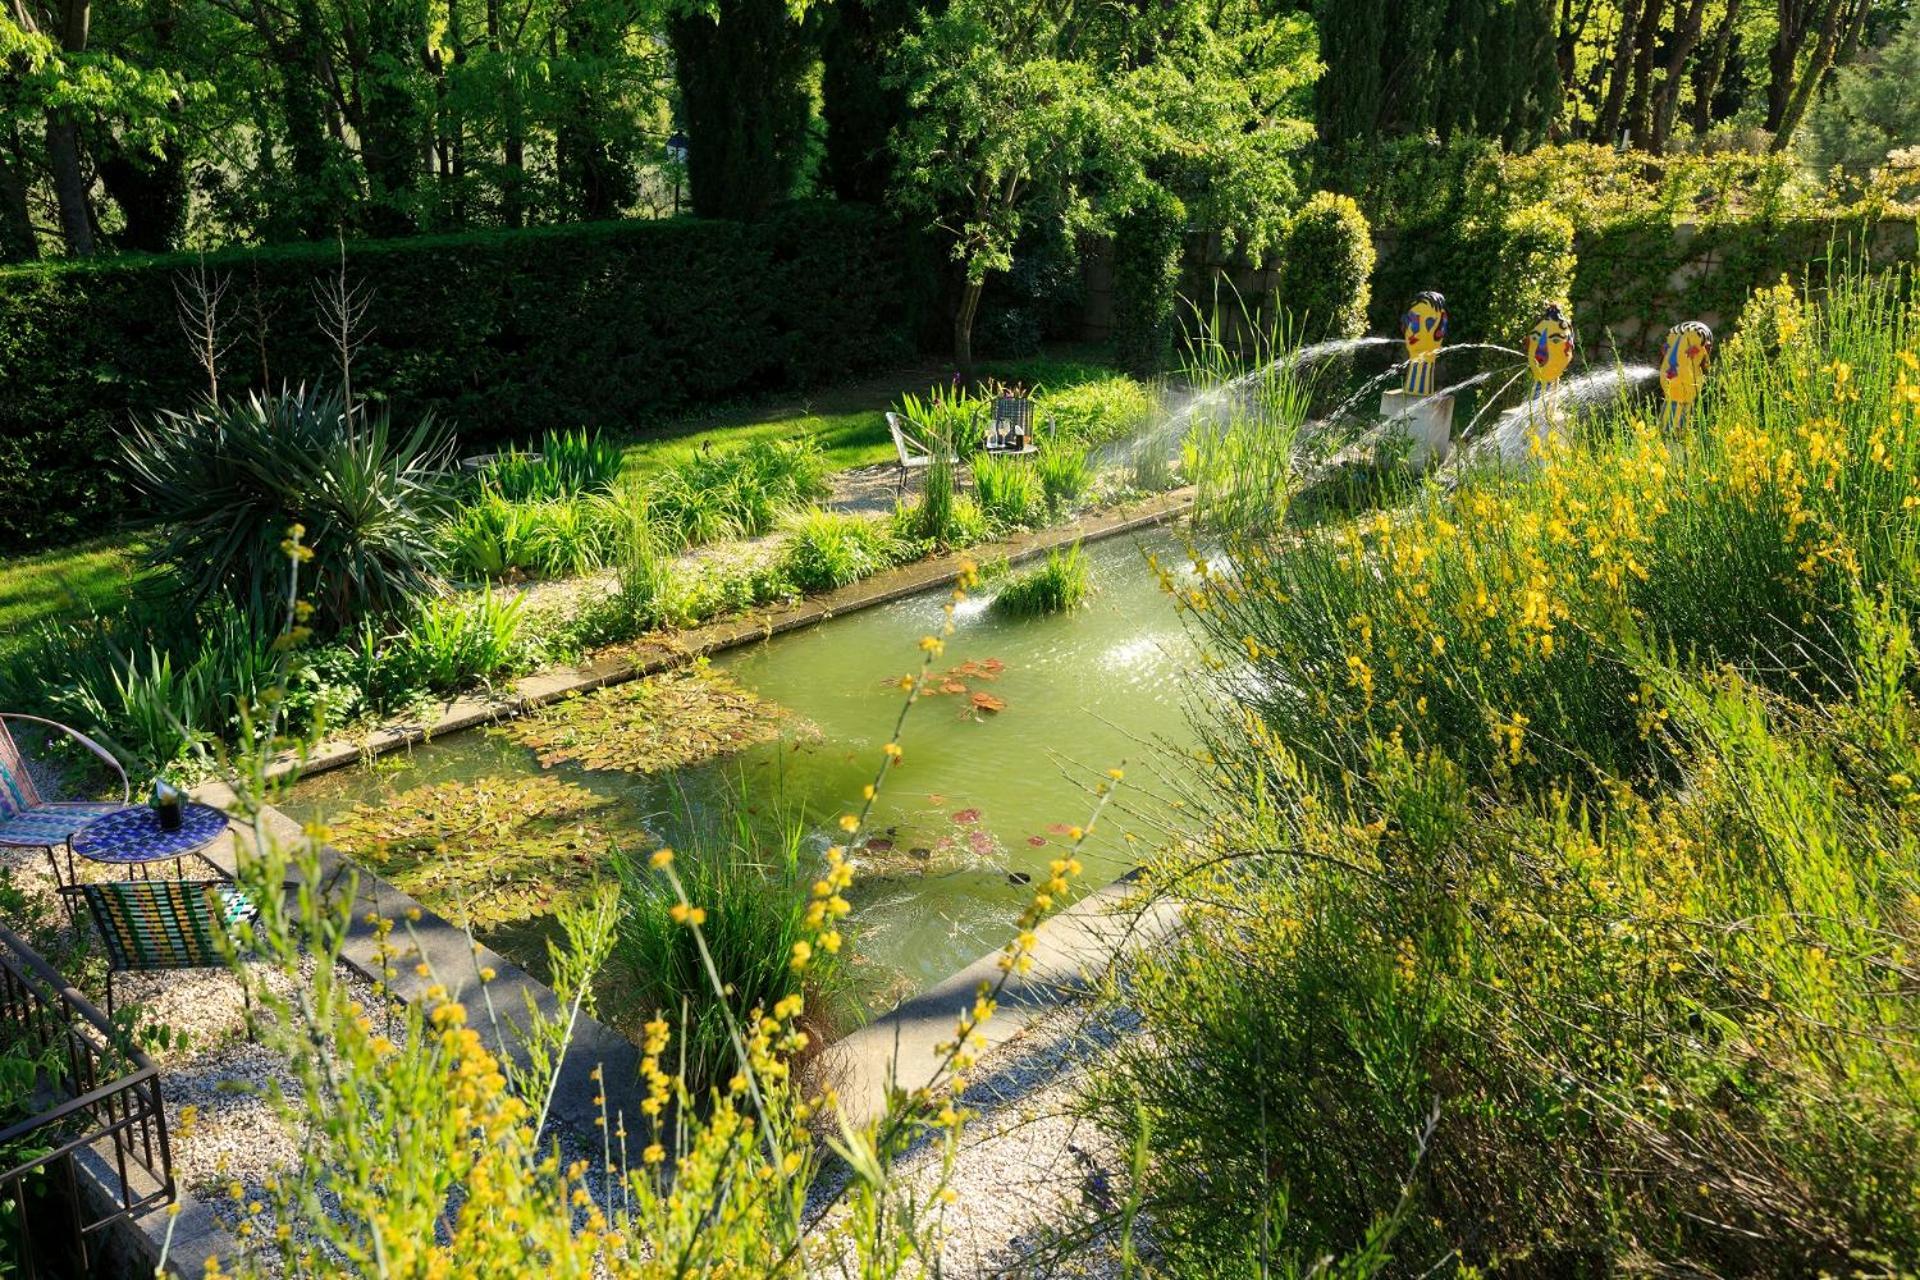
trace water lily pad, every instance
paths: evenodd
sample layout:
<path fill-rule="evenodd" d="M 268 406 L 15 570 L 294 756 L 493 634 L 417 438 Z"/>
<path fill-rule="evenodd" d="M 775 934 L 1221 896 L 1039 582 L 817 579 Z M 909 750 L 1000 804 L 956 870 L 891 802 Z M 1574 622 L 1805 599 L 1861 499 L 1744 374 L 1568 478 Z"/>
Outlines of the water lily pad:
<path fill-rule="evenodd" d="M 585 895 L 603 872 L 619 826 L 613 800 L 574 783 L 540 775 L 439 783 L 413 788 L 377 804 L 361 804 L 331 828 L 332 844 L 454 922 L 481 928 L 538 917 Z M 645 832 L 625 830 L 629 842 L 646 842 Z"/>
<path fill-rule="evenodd" d="M 561 702 L 496 730 L 535 752 L 543 768 L 567 761 L 592 770 L 610 770 L 649 774 L 680 768 L 759 745 L 795 728 L 785 710 L 710 668 L 696 667 L 625 684 Z"/>

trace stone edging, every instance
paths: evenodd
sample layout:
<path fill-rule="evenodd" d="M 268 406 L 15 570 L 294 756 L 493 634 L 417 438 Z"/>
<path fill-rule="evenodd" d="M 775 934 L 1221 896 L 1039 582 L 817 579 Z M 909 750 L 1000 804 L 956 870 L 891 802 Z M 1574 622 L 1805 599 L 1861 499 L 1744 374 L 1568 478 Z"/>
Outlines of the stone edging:
<path fill-rule="evenodd" d="M 557 667 L 521 678 L 502 694 L 460 696 L 446 703 L 432 722 L 387 725 L 358 740 L 329 740 L 300 758 L 290 754 L 279 757 L 269 766 L 269 779 L 280 780 L 331 771 L 459 731 L 512 718 L 573 694 L 614 685 L 680 666 L 692 660 L 909 596 L 954 581 L 962 561 L 1006 560 L 1016 564 L 1075 541 L 1096 541 L 1166 522 L 1186 513 L 1193 505 L 1193 490 L 1184 488 L 1021 537 L 918 561 L 781 609 L 723 620 L 667 637 L 646 639 L 610 649 L 583 664 Z"/>

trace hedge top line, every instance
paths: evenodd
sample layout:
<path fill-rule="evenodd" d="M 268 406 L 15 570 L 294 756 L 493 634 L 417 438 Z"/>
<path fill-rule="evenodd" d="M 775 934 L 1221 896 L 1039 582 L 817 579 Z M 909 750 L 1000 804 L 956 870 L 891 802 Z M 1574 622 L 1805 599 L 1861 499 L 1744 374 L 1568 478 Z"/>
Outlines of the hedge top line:
<path fill-rule="evenodd" d="M 161 269 L 242 266 L 259 261 L 337 263 L 343 249 L 352 258 L 387 255 L 412 255 L 436 250 L 514 248 L 551 241 L 581 241 L 700 236 L 749 238 L 759 231 L 780 231 L 785 225 L 817 218 L 887 224 L 888 216 L 878 207 L 851 202 L 821 200 L 792 202 L 777 208 L 769 218 L 755 223 L 689 216 L 655 219 L 616 219 L 411 235 L 402 237 L 278 242 L 258 245 L 231 245 L 205 252 L 184 250 L 161 254 L 130 252 L 84 258 L 50 258 L 0 266 L 0 281 Z"/>

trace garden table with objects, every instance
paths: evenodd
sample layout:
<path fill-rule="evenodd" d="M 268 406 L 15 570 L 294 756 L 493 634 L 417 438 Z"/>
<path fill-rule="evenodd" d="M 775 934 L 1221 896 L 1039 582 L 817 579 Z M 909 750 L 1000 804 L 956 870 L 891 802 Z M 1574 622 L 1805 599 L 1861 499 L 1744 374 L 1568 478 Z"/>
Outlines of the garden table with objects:
<path fill-rule="evenodd" d="M 223 876 L 226 872 L 203 853 L 227 829 L 228 819 L 222 810 L 192 801 L 181 803 L 178 828 L 166 828 L 157 809 L 143 805 L 124 807 L 95 820 L 73 836 L 69 844 L 70 854 L 104 866 L 125 866 L 131 879 L 137 870 L 145 874 L 154 863 L 175 860 L 177 874 L 184 878 L 184 859 L 197 855 Z M 73 883 L 73 867 L 70 855 L 68 880 Z"/>
<path fill-rule="evenodd" d="M 993 402 L 991 417 L 984 437 L 984 450 L 988 455 L 1019 457 L 1030 456 L 1038 453 L 1033 431 L 1034 401 L 1026 395 L 1010 394 L 997 397 Z"/>

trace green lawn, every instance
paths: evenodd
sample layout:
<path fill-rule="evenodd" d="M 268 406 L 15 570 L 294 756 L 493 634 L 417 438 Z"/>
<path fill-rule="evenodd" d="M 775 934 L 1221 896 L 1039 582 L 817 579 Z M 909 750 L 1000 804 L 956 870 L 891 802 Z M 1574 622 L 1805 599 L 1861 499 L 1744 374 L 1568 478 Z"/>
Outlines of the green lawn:
<path fill-rule="evenodd" d="M 104 611 L 126 600 L 141 571 L 139 559 L 146 549 L 145 534 L 133 533 L 110 535 L 26 556 L 8 557 L 0 566 L 0 653 L 12 648 L 35 623 L 52 618 L 81 616 L 93 610 Z"/>
<path fill-rule="evenodd" d="M 895 456 L 883 415 L 907 390 L 921 395 L 947 378 L 938 366 L 927 365 L 826 390 L 810 401 L 754 410 L 720 411 L 642 436 L 625 447 L 627 472 L 643 476 L 687 457 L 703 448 L 737 444 L 758 439 L 792 439 L 806 434 L 817 440 L 834 471 L 888 461 Z M 1065 348 L 1056 354 L 981 364 L 980 376 L 1055 392 L 1116 378 L 1115 368 L 1089 349 Z"/>
<path fill-rule="evenodd" d="M 765 438 L 789 439 L 805 434 L 816 439 L 834 470 L 888 461 L 894 455 L 883 414 L 905 390 L 922 393 L 946 377 L 940 365 L 928 364 L 826 389 L 804 401 L 714 411 L 636 439 L 625 447 L 626 469 L 643 477 L 703 449 Z M 0 562 L 0 654 L 15 646 L 33 624 L 47 619 L 81 616 L 125 601 L 138 575 L 145 535 L 132 531 Z M 981 376 L 1057 391 L 1115 379 L 1114 368 L 1089 351 L 1070 350 L 1025 360 L 984 363 Z"/>

